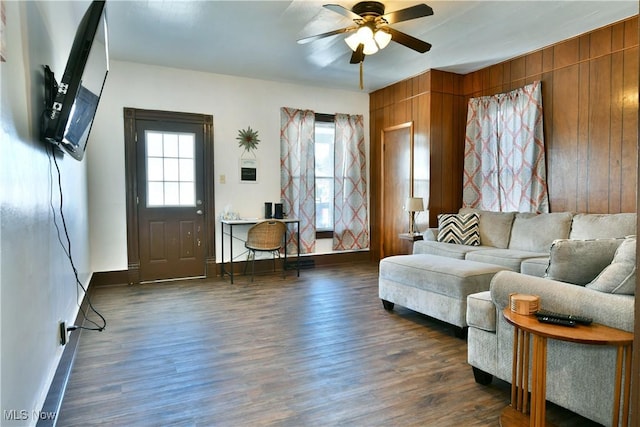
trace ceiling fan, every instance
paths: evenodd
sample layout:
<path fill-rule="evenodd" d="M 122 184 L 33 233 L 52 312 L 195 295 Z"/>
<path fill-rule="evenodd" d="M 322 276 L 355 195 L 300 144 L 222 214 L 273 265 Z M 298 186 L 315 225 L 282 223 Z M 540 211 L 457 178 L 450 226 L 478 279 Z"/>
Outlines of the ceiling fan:
<path fill-rule="evenodd" d="M 340 29 L 304 38 L 298 40 L 298 44 L 304 44 L 335 35 L 353 32 L 353 34 L 345 38 L 345 41 L 353 51 L 350 61 L 353 64 L 362 64 L 366 55 L 371 55 L 387 46 L 390 41 L 394 41 L 418 52 L 425 53 L 431 49 L 431 44 L 425 42 L 391 27 L 392 24 L 433 15 L 433 9 L 425 4 L 420 4 L 385 14 L 385 5 L 376 1 L 363 1 L 354 5 L 351 10 L 337 4 L 327 4 L 323 7 L 353 20 L 354 25 Z"/>

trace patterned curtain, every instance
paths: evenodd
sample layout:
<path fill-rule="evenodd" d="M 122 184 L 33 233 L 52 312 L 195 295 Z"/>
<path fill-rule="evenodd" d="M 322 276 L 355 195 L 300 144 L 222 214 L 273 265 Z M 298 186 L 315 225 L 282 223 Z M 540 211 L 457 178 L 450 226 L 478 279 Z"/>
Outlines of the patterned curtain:
<path fill-rule="evenodd" d="M 315 133 L 315 115 L 313 111 L 292 109 L 283 107 L 281 113 L 280 147 L 281 195 L 284 211 L 289 217 L 300 219 L 300 253 L 312 253 L 315 249 L 315 164 L 314 155 Z M 296 251 L 296 240 L 297 236 L 293 233 L 288 233 L 287 251 L 292 253 Z"/>
<path fill-rule="evenodd" d="M 469 99 L 465 147 L 463 197 L 463 206 L 493 211 L 549 212 L 543 129 L 541 82 L 537 81 L 520 89 L 493 96 Z"/>
<path fill-rule="evenodd" d="M 335 119 L 334 200 L 334 217 L 333 250 L 346 250 L 363 249 L 369 247 L 366 167 L 365 144 L 364 140 L 363 119 L 361 115 L 352 116 L 344 114 L 336 114 Z"/>

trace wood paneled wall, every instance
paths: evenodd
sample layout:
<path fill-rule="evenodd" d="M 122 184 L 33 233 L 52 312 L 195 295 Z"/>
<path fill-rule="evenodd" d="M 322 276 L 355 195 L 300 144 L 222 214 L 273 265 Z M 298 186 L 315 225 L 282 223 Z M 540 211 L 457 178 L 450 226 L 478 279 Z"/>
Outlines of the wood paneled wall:
<path fill-rule="evenodd" d="M 428 201 L 430 226 L 435 226 L 438 213 L 456 211 L 462 204 L 462 175 L 467 101 L 471 97 L 497 94 L 521 87 L 536 80 L 542 81 L 547 170 L 551 210 L 596 213 L 636 212 L 636 200 L 638 126 L 638 16 L 626 20 L 463 76 L 442 71 L 432 70 L 370 94 L 371 187 L 372 257 L 377 258 L 384 243 L 380 241 L 380 216 L 381 130 L 405 122 L 414 122 L 415 169 L 414 176 L 426 172 L 428 177 L 428 194 L 414 194 Z"/>
<path fill-rule="evenodd" d="M 511 90 L 538 80 L 542 81 L 545 139 L 547 154 L 547 176 L 551 210 L 602 213 L 636 212 L 636 199 L 638 120 L 638 17 L 626 20 L 464 76 L 464 94 L 468 97 L 491 95 Z"/>
<path fill-rule="evenodd" d="M 460 206 L 462 195 L 462 173 L 464 144 L 459 143 L 464 140 L 464 131 L 466 100 L 462 93 L 463 76 L 436 70 L 431 70 L 418 76 L 398 83 L 371 94 L 370 102 L 371 162 L 371 192 L 372 256 L 379 257 L 384 243 L 380 239 L 382 227 L 381 218 L 380 184 L 382 149 L 382 133 L 383 129 L 409 122 L 413 122 L 414 136 L 414 154 L 413 159 L 414 197 L 423 197 L 428 208 L 429 223 L 435 224 L 438 213 L 456 211 Z"/>

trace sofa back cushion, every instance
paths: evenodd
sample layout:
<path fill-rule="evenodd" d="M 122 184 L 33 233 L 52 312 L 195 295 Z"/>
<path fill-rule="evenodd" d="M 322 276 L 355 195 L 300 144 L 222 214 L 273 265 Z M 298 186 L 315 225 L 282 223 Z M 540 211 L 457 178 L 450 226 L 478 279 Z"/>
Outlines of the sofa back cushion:
<path fill-rule="evenodd" d="M 636 213 L 620 213 L 618 214 L 576 214 L 573 218 L 570 236 L 571 239 L 589 239 L 612 238 L 623 238 L 627 236 L 636 234 Z"/>
<path fill-rule="evenodd" d="M 528 213 L 517 213 L 513 223 L 509 245 L 509 249 L 515 249 L 534 252 L 548 252 L 554 240 L 568 238 L 571 226 L 571 221 L 573 214 L 569 212 L 562 212 L 560 213 L 546 213 L 542 214 Z"/>
<path fill-rule="evenodd" d="M 612 262 L 592 281 L 585 287 L 603 292 L 630 295 L 635 295 L 636 281 L 636 236 L 631 236 L 626 238 L 618 248 Z"/>
<path fill-rule="evenodd" d="M 553 242 L 551 247 L 549 261 L 544 278 L 580 285 L 585 285 L 592 281 L 606 267 L 611 263 L 618 248 L 625 239 L 593 239 L 589 240 L 573 239 L 558 239 Z"/>
<path fill-rule="evenodd" d="M 475 213 L 479 214 L 479 222 L 480 244 L 484 246 L 489 246 L 502 249 L 508 248 L 512 225 L 515 217 L 515 212 L 493 212 L 470 208 L 461 208 L 459 212 L 462 214 Z"/>

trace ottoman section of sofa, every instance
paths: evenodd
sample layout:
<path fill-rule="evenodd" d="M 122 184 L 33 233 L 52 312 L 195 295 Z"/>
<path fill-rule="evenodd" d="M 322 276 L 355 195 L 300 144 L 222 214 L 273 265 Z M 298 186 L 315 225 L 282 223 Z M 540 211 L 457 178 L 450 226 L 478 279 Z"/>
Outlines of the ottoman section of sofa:
<path fill-rule="evenodd" d="M 379 271 L 379 295 L 386 309 L 392 309 L 394 303 L 462 328 L 467 327 L 466 317 L 467 295 L 489 290 L 491 280 L 498 271 L 510 269 L 503 266 L 426 254 L 392 256 L 381 260 Z"/>

